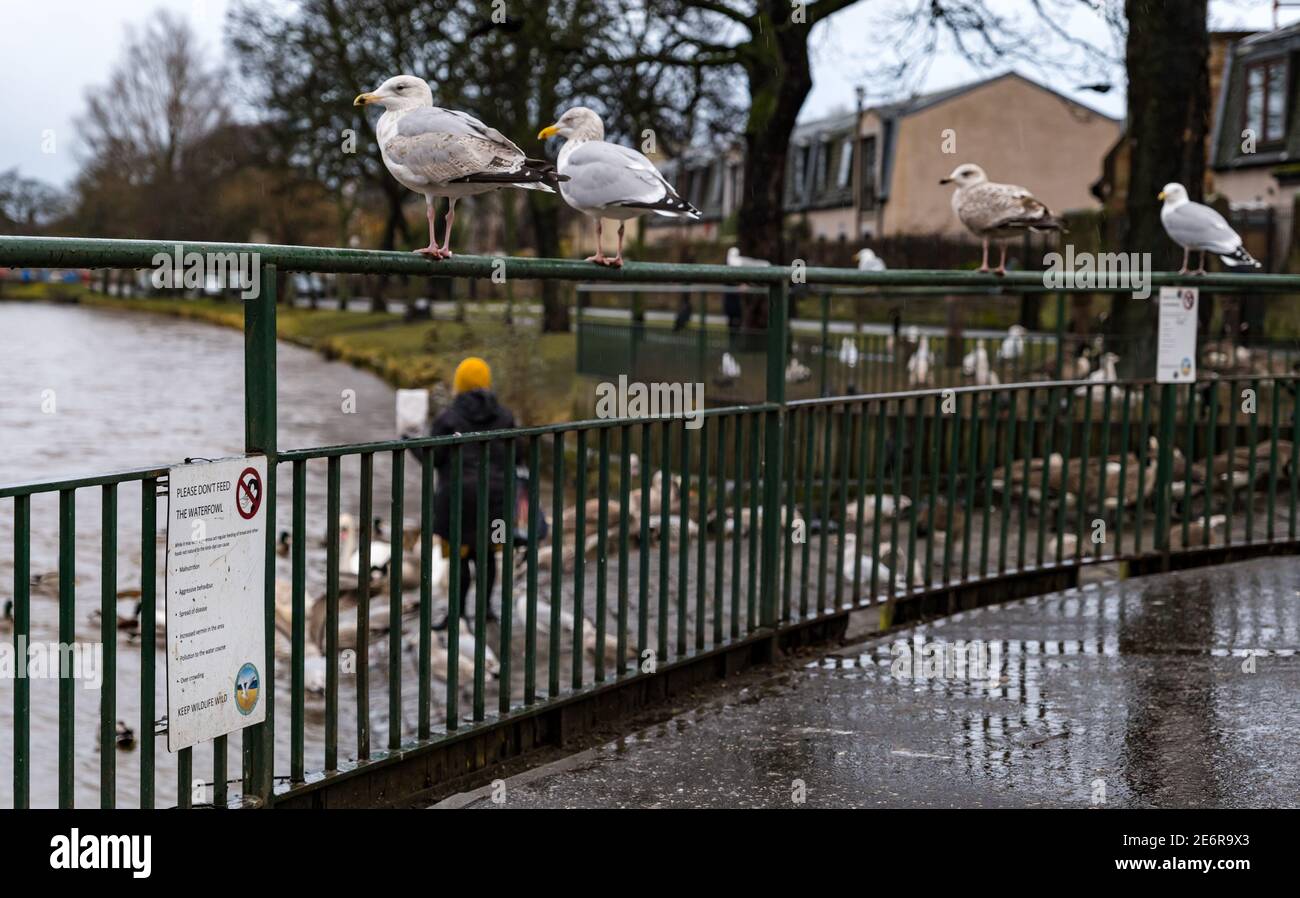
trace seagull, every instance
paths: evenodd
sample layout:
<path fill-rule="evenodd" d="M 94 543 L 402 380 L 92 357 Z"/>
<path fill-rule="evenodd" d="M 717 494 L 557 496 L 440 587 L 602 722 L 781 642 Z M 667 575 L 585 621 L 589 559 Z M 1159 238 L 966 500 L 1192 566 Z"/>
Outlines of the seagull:
<path fill-rule="evenodd" d="M 979 272 L 990 272 L 988 261 L 990 240 L 1005 241 L 1026 230 L 1041 231 L 1064 231 L 1063 224 L 1053 216 L 1049 209 L 1026 189 L 1020 186 L 991 182 L 981 167 L 970 163 L 960 165 L 947 177 L 939 181 L 941 185 L 956 183 L 957 187 L 952 198 L 952 207 L 963 225 L 983 242 L 983 259 Z M 999 265 L 993 273 L 1006 274 L 1006 242 L 1000 242 L 1001 257 Z"/>
<path fill-rule="evenodd" d="M 1023 357 L 1025 348 L 1024 344 L 1027 332 L 1026 328 L 1018 324 L 1012 324 L 1008 330 L 1008 335 L 1003 341 L 998 351 L 998 360 L 1014 360 Z"/>
<path fill-rule="evenodd" d="M 720 365 L 720 379 L 728 383 L 733 382 L 741 376 L 741 368 L 738 362 L 732 354 L 728 351 L 723 353 Z"/>
<path fill-rule="evenodd" d="M 700 219 L 700 212 L 676 192 L 647 157 L 635 150 L 604 141 L 604 125 L 596 113 L 585 107 L 572 107 L 559 117 L 557 122 L 542 129 L 537 136 L 543 140 L 557 135 L 567 140 L 558 157 L 558 166 L 563 182 L 558 189 L 567 204 L 597 221 L 597 251 L 585 261 L 618 268 L 623 265 L 622 250 L 626 220 L 651 212 L 673 218 Z M 600 244 L 605 217 L 619 220 L 617 254 L 612 259 L 604 255 Z"/>
<path fill-rule="evenodd" d="M 1190 251 L 1197 250 L 1200 254 L 1200 266 L 1192 274 L 1205 275 L 1205 255 L 1207 251 L 1215 253 L 1229 266 L 1247 266 L 1257 268 L 1262 266 L 1244 248 L 1242 239 L 1216 210 L 1210 207 L 1190 200 L 1183 185 L 1169 182 L 1157 196 L 1163 201 L 1160 219 L 1168 235 L 1184 249 L 1184 259 L 1179 274 L 1188 274 Z"/>
<path fill-rule="evenodd" d="M 770 266 L 771 263 L 767 260 L 742 255 L 738 247 L 733 246 L 728 249 L 725 260 L 726 264 L 731 267 L 761 267 Z"/>
<path fill-rule="evenodd" d="M 927 336 L 921 335 L 917 349 L 908 359 L 907 363 L 908 379 L 909 386 L 914 387 L 931 385 L 931 370 L 934 363 Z"/>
<path fill-rule="evenodd" d="M 852 339 L 846 336 L 842 340 L 838 356 L 840 363 L 850 368 L 856 367 L 860 354 L 856 342 Z"/>
<path fill-rule="evenodd" d="M 884 271 L 888 269 L 883 260 L 879 258 L 871 248 L 862 248 L 853 255 L 858 264 L 858 270 L 863 271 Z"/>
<path fill-rule="evenodd" d="M 466 113 L 433 106 L 433 94 L 427 82 L 410 74 L 388 78 L 377 90 L 356 96 L 354 106 L 380 105 L 386 108 L 375 127 L 382 158 L 392 176 L 409 189 L 425 195 L 430 245 L 415 251 L 436 260 L 452 256 L 449 246 L 458 198 L 485 193 L 508 186 L 550 192 L 559 179 L 551 162 L 527 158 L 523 151 L 501 133 Z M 435 209 L 437 197 L 448 198 L 444 241 L 439 246 L 435 235 Z"/>

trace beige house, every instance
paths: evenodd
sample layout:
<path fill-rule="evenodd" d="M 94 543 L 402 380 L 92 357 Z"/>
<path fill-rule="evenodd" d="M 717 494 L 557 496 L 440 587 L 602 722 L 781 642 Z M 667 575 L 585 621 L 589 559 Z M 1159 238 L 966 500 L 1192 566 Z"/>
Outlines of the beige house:
<path fill-rule="evenodd" d="M 786 180 L 787 225 L 817 239 L 850 241 L 905 234 L 964 234 L 950 207 L 951 190 L 937 183 L 960 163 L 973 162 L 984 167 L 990 178 L 1026 185 L 1058 214 L 1099 207 L 1090 189 L 1101 173 L 1102 161 L 1121 133 L 1119 122 L 1013 72 L 900 102 L 801 124 L 792 133 Z M 682 184 L 705 186 L 690 198 L 705 212 L 702 223 L 687 226 L 647 221 L 648 239 L 693 233 L 702 238 L 733 214 L 741 191 L 737 150 L 683 159 L 664 171 Z"/>

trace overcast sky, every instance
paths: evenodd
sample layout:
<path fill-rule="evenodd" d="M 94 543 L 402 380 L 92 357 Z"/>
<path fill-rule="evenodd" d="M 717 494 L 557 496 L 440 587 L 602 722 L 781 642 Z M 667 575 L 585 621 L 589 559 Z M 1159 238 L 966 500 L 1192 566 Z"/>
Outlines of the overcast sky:
<path fill-rule="evenodd" d="M 17 165 L 25 175 L 65 185 L 77 168 L 75 120 L 83 110 L 85 90 L 103 83 L 117 58 L 126 25 L 143 23 L 154 11 L 165 8 L 188 18 L 214 58 L 225 55 L 221 32 L 228 0 L 0 0 L 0 122 L 0 171 Z M 852 108 L 854 85 L 868 84 L 868 105 L 888 91 L 866 79 L 881 54 L 867 36 L 883 33 L 883 19 L 895 8 L 914 5 L 916 0 L 864 0 L 820 27 L 813 37 L 815 87 L 802 112 L 805 119 Z M 1075 78 L 1021 65 L 1020 72 L 1115 117 L 1123 116 L 1123 72 L 1119 68 L 1108 73 L 1116 88 L 1104 96 L 1079 90 Z M 1265 29 L 1271 27 L 1271 0 L 1212 0 L 1211 26 L 1218 29 Z M 990 74 L 970 67 L 950 48 L 944 48 L 914 85 L 923 90 L 947 87 Z M 1109 48 L 1114 44 L 1103 23 L 1085 10 L 1075 15 L 1070 24 L 1071 32 Z M 1013 11 L 1028 7 L 1028 0 L 992 0 L 1002 9 Z M 42 142 L 46 131 L 54 132 L 54 153 L 43 153 Z M 1300 20 L 1300 10 L 1282 13 L 1282 25 Z"/>

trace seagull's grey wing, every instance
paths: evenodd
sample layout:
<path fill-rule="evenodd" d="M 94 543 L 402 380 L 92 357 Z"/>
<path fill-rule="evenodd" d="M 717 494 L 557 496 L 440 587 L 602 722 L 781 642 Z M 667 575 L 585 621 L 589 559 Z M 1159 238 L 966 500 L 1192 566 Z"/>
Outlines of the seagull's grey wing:
<path fill-rule="evenodd" d="M 1217 253 L 1230 253 L 1242 245 L 1242 240 L 1221 215 L 1211 207 L 1193 202 L 1187 202 L 1162 215 L 1162 221 L 1169 236 L 1181 246 L 1195 250 L 1207 250 Z"/>
<path fill-rule="evenodd" d="M 995 231 L 1000 229 L 1038 227 L 1048 228 L 1058 226 L 1049 209 L 1025 188 L 1015 185 L 986 182 L 967 189 L 963 192 L 958 208 L 960 218 L 966 225 L 977 232 Z"/>
<path fill-rule="evenodd" d="M 602 141 L 589 141 L 576 148 L 568 157 L 562 172 L 571 179 L 562 186 L 566 200 L 579 209 L 602 209 L 614 206 L 641 208 L 672 214 L 698 214 L 690 204 L 684 201 L 645 156 L 635 150 Z"/>
<path fill-rule="evenodd" d="M 496 130 L 467 114 L 435 107 L 427 107 L 410 111 L 399 120 L 396 132 L 384 147 L 385 157 L 418 177 L 433 184 L 442 184 L 475 175 L 516 173 L 523 167 L 526 158 L 522 150 Z"/>

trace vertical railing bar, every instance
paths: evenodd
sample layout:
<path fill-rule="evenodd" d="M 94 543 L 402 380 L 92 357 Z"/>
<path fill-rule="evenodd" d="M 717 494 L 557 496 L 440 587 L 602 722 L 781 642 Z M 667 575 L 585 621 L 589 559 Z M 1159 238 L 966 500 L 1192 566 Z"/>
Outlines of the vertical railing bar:
<path fill-rule="evenodd" d="M 813 512 L 813 481 L 817 412 L 815 407 L 809 407 L 805 412 L 804 481 L 803 497 L 805 506 L 805 524 L 807 529 L 801 550 L 800 616 L 805 619 L 809 612 L 809 601 L 811 550 L 811 523 Z"/>
<path fill-rule="evenodd" d="M 817 589 L 817 614 L 824 614 L 826 610 L 826 577 L 827 573 L 829 544 L 831 537 L 830 499 L 832 490 L 832 436 L 835 424 L 834 408 L 827 405 L 824 414 L 824 426 L 822 434 L 822 454 L 820 476 L 820 499 Z"/>
<path fill-rule="evenodd" d="M 924 586 L 928 590 L 934 586 L 934 546 L 936 533 L 938 493 L 941 477 L 940 464 L 944 430 L 942 408 L 943 398 L 941 393 L 936 393 L 933 397 L 933 411 L 931 417 L 929 447 L 930 460 L 929 464 L 928 519 L 926 539 L 925 568 Z"/>
<path fill-rule="evenodd" d="M 638 563 L 637 653 L 638 665 L 645 659 L 648 643 L 650 546 L 650 521 L 652 510 L 650 505 L 652 457 L 652 444 L 651 423 L 641 424 L 641 442 L 642 452 L 639 521 L 640 525 Z"/>
<path fill-rule="evenodd" d="M 630 521 L 633 511 L 630 504 L 631 466 L 631 431 L 629 425 L 622 425 L 619 431 L 620 457 L 619 480 L 618 570 L 618 580 L 616 626 L 617 677 L 622 678 L 627 672 L 627 636 L 629 585 L 629 557 Z"/>
<path fill-rule="evenodd" d="M 30 641 L 30 495 L 14 496 L 14 567 L 13 571 L 14 619 L 14 659 L 25 675 L 27 669 L 27 647 Z M 13 700 L 14 738 L 13 785 L 15 810 L 26 810 L 30 805 L 30 679 L 24 675 L 15 678 Z M 150 742 L 149 731 L 142 730 L 141 743 Z"/>
<path fill-rule="evenodd" d="M 1277 488 L 1278 438 L 1279 394 L 1277 378 L 1270 378 L 1271 401 L 1269 429 L 1270 444 L 1268 484 L 1266 539 L 1271 543 L 1275 537 L 1275 508 Z"/>
<path fill-rule="evenodd" d="M 992 506 L 992 472 L 997 455 L 999 424 L 997 393 L 993 388 L 986 391 L 989 408 L 986 425 L 988 429 L 987 444 L 987 451 L 981 453 L 983 458 L 982 478 L 984 483 L 981 522 L 980 573 L 981 578 L 988 576 Z"/>
<path fill-rule="evenodd" d="M 369 632 L 374 509 L 373 504 L 373 453 L 365 452 L 360 455 L 360 489 L 359 514 L 360 536 L 358 548 L 358 585 L 356 616 L 356 649 L 355 677 L 357 734 L 357 758 L 364 761 L 370 759 L 369 680 Z M 389 566 L 389 576 L 394 576 L 394 569 Z M 396 576 L 401 577 L 398 569 Z"/>
<path fill-rule="evenodd" d="M 726 427 L 728 418 L 720 415 L 717 420 L 716 474 L 717 488 L 715 502 L 715 522 L 713 612 L 713 646 L 718 647 L 724 642 L 724 598 L 726 498 Z"/>
<path fill-rule="evenodd" d="M 1108 384 L 1104 386 L 1102 424 L 1102 444 L 1098 461 L 1098 469 L 1099 479 L 1097 505 L 1097 513 L 1104 523 L 1106 516 L 1106 505 L 1108 470 L 1108 462 L 1110 450 L 1110 441 L 1113 385 Z M 1099 560 L 1104 556 L 1103 542 L 1096 542 L 1094 557 Z"/>
<path fill-rule="evenodd" d="M 517 446 L 515 439 L 505 440 L 504 528 L 504 545 L 501 562 L 501 597 L 498 659 L 500 667 L 498 681 L 498 711 L 502 716 L 510 712 L 512 696 L 513 622 L 515 547 L 517 520 L 517 484 L 516 480 Z"/>
<path fill-rule="evenodd" d="M 575 557 L 573 583 L 574 603 L 573 612 L 574 626 L 573 631 L 571 683 L 574 690 L 579 690 L 583 684 L 585 608 L 585 557 L 588 453 L 587 448 L 587 430 L 579 429 L 576 434 L 575 491 L 575 531 L 574 535 Z M 660 535 L 666 540 L 666 532 Z"/>
<path fill-rule="evenodd" d="M 1047 396 L 1048 408 L 1048 419 L 1046 427 L 1046 443 L 1043 455 L 1043 462 L 1040 475 L 1040 487 L 1038 505 L 1038 524 L 1036 538 L 1036 555 L 1035 568 L 1042 568 L 1045 563 L 1045 549 L 1046 527 L 1050 512 L 1049 494 L 1052 488 L 1051 481 L 1051 469 L 1054 452 L 1055 434 L 1056 426 L 1055 422 L 1058 403 L 1058 388 L 1048 388 Z M 1058 362 L 1059 360 L 1059 346 L 1058 342 Z"/>
<path fill-rule="evenodd" d="M 970 563 L 975 495 L 979 449 L 983 436 L 983 421 L 979 412 L 980 392 L 973 392 L 969 394 L 970 404 L 970 425 L 967 437 L 965 472 L 965 485 L 963 507 L 963 526 L 960 569 L 962 582 L 967 581 L 970 577 Z"/>
<path fill-rule="evenodd" d="M 1248 426 L 1249 454 L 1248 469 L 1246 535 L 1246 540 L 1249 544 L 1255 540 L 1255 493 L 1257 481 L 1259 399 L 1260 389 L 1260 382 L 1258 378 L 1254 378 L 1250 381 L 1252 394 L 1255 398 L 1255 403 L 1249 418 Z"/>
<path fill-rule="evenodd" d="M 291 559 L 291 596 L 290 619 L 291 663 L 290 729 L 291 737 L 290 777 L 292 784 L 305 781 L 305 656 L 306 644 L 305 629 L 306 609 L 305 588 L 306 566 L 306 460 L 295 460 L 292 464 L 292 513 L 290 543 Z"/>
<path fill-rule="evenodd" d="M 1202 546 L 1208 546 L 1210 542 L 1212 505 L 1216 479 L 1215 470 L 1215 458 L 1218 412 L 1218 383 L 1212 380 L 1209 384 L 1209 409 L 1206 422 L 1205 453 L 1207 474 L 1204 490 Z"/>
<path fill-rule="evenodd" d="M 1145 384 L 1142 389 L 1142 408 L 1140 442 L 1141 447 L 1139 471 L 1140 481 L 1139 500 L 1135 508 L 1135 554 L 1142 554 L 1142 540 L 1146 497 L 1148 490 L 1148 467 L 1151 462 L 1150 456 L 1151 426 L 1151 394 L 1153 387 Z"/>
<path fill-rule="evenodd" d="M 388 674 L 388 746 L 390 750 L 397 750 L 401 744 L 402 620 L 403 605 L 402 590 L 402 574 L 404 563 L 404 529 L 405 453 L 401 449 L 393 451 L 391 464 L 389 594 L 390 616 Z M 295 524 L 295 545 L 298 538 L 298 532 Z"/>
<path fill-rule="evenodd" d="M 922 398 L 918 396 L 913 399 L 914 432 L 912 450 L 913 479 L 912 500 L 909 507 L 906 584 L 907 591 L 911 592 L 913 588 L 913 573 L 917 565 L 916 555 L 917 549 L 917 518 L 919 511 L 922 492 L 924 462 L 925 418 Z M 919 582 L 915 585 L 919 588 L 923 584 Z"/>
<path fill-rule="evenodd" d="M 75 641 L 75 489 L 61 489 L 59 493 L 59 640 L 63 646 L 72 646 Z M 59 669 L 58 780 L 59 809 L 70 809 L 74 807 L 75 721 L 75 681 L 71 672 L 61 660 Z M 101 751 L 110 752 L 114 750 L 112 744 L 101 746 Z"/>
<path fill-rule="evenodd" d="M 1193 462 L 1196 457 L 1196 408 L 1197 386 L 1194 382 L 1188 384 L 1185 412 L 1187 445 L 1185 457 L 1182 500 L 1179 504 L 1179 509 L 1182 520 L 1182 547 L 1188 548 L 1190 540 L 1190 527 L 1192 515 L 1192 492 Z"/>
<path fill-rule="evenodd" d="M 341 458 L 332 455 L 327 461 L 326 603 L 325 630 L 326 695 L 325 704 L 325 771 L 338 770 L 338 680 L 339 668 L 338 625 L 340 548 L 339 544 L 340 490 Z"/>
<path fill-rule="evenodd" d="M 882 399 L 877 401 L 878 412 L 876 433 L 874 443 L 875 465 L 874 498 L 871 561 L 870 595 L 873 602 L 877 600 L 880 586 L 879 582 L 881 531 L 883 527 L 883 504 L 886 446 L 885 436 L 888 419 L 888 402 Z"/>
<path fill-rule="evenodd" d="M 446 640 L 445 728 L 448 733 L 458 730 L 460 721 L 459 698 L 460 619 L 464 612 L 462 599 L 464 570 L 462 550 L 464 542 L 464 442 L 452 446 L 452 475 L 449 517 L 447 561 L 449 576 Z M 422 721 L 419 739 L 429 738 L 426 728 L 429 711 L 430 668 L 425 659 L 431 648 L 428 643 L 430 627 L 428 603 L 423 597 L 427 566 L 424 560 L 431 556 L 431 545 L 423 549 L 421 578 L 422 584 L 421 612 L 420 715 Z M 432 491 L 422 488 L 421 541 L 425 543 L 424 533 L 431 531 Z M 431 473 L 432 458 L 426 457 L 422 466 L 425 473 Z"/>
<path fill-rule="evenodd" d="M 483 441 L 478 444 L 478 458 L 476 482 L 475 520 L 476 528 L 474 570 L 475 602 L 474 631 L 474 665 L 472 711 L 474 723 L 485 720 L 486 662 L 487 639 L 486 626 L 487 605 L 490 600 L 487 573 L 494 561 L 489 543 L 489 522 L 495 510 L 491 506 L 489 489 L 491 476 L 491 441 Z"/>
<path fill-rule="evenodd" d="M 669 535 L 672 489 L 673 485 L 671 463 L 672 452 L 669 422 L 664 420 L 660 426 L 660 476 L 661 482 L 659 496 L 659 557 L 657 591 L 658 599 L 656 625 L 656 656 L 661 663 L 669 658 L 669 622 L 670 606 L 669 601 L 670 573 L 669 562 L 670 556 Z"/>
<path fill-rule="evenodd" d="M 1228 445 L 1227 450 L 1227 469 L 1225 473 L 1226 497 L 1225 545 L 1232 545 L 1233 522 L 1235 514 L 1236 494 L 1235 485 L 1238 414 L 1242 397 L 1237 391 L 1239 382 L 1227 386 L 1228 394 L 1229 424 L 1227 430 Z"/>
<path fill-rule="evenodd" d="M 699 425 L 699 537 L 696 542 L 695 551 L 698 555 L 695 559 L 695 651 L 705 651 L 705 634 L 708 610 L 705 595 L 705 586 L 708 581 L 708 537 L 706 530 L 708 515 L 708 420 L 700 420 Z"/>
<path fill-rule="evenodd" d="M 564 431 L 555 432 L 553 440 L 553 471 L 552 502 L 553 522 L 551 530 L 552 552 L 551 556 L 550 611 L 548 653 L 548 698 L 553 700 L 560 695 L 561 628 L 563 566 L 564 464 Z"/>
<path fill-rule="evenodd" d="M 760 488 L 760 449 L 763 444 L 759 439 L 760 427 L 766 425 L 766 416 L 756 414 L 750 418 L 750 471 L 749 494 L 750 526 L 748 530 L 747 561 L 747 591 L 746 595 L 747 631 L 753 631 L 759 624 L 757 617 L 757 582 L 762 560 L 759 556 L 760 510 L 760 502 L 762 495 Z"/>
<path fill-rule="evenodd" d="M 1020 486 L 1018 521 L 1017 556 L 1017 571 L 1026 570 L 1027 544 L 1027 524 L 1029 495 L 1031 487 L 1032 460 L 1036 454 L 1035 424 L 1036 418 L 1035 412 L 1036 388 L 1030 387 L 1026 393 L 1026 430 L 1025 449 L 1021 465 L 1022 474 Z M 1014 481 L 1009 466 L 1006 485 L 1009 491 Z"/>
<path fill-rule="evenodd" d="M 1123 525 L 1127 504 L 1127 477 L 1128 461 L 1130 453 L 1131 385 L 1127 383 L 1123 389 L 1123 406 L 1121 418 L 1120 447 L 1120 467 L 1117 492 L 1117 508 L 1115 522 L 1115 550 L 1118 555 L 1124 555 L 1123 540 Z M 1142 501 L 1139 481 L 1138 505 Z M 1146 446 L 1139 447 L 1139 453 L 1145 453 Z"/>
<path fill-rule="evenodd" d="M 691 458 L 690 450 L 689 429 L 682 425 L 679 446 L 680 458 L 681 484 L 680 489 L 681 503 L 679 518 L 677 596 L 676 655 L 681 658 L 687 651 L 687 594 L 689 579 L 689 522 Z"/>
<path fill-rule="evenodd" d="M 419 634 L 417 648 L 417 739 L 422 741 L 430 739 L 432 724 L 432 615 L 433 595 L 432 562 L 434 539 L 433 527 L 435 458 L 430 446 L 419 449 L 421 469 L 420 495 Z M 453 585 L 449 591 L 446 630 L 448 637 L 447 672 L 458 671 L 459 655 L 451 648 L 453 629 L 458 641 L 460 608 L 453 621 L 451 606 L 453 593 L 458 601 L 464 588 L 462 581 L 464 575 L 462 539 L 450 540 L 445 562 L 449 565 L 449 580 Z M 459 520 L 463 515 L 463 493 L 454 499 L 449 509 L 452 519 Z M 462 465 L 461 447 L 457 445 L 455 452 Z M 463 469 L 457 471 L 457 480 L 462 476 Z"/>
<path fill-rule="evenodd" d="M 854 518 L 855 524 L 852 542 L 854 554 L 853 563 L 853 582 L 852 599 L 855 606 L 862 604 L 862 579 L 863 537 L 865 524 L 868 459 L 868 422 L 870 406 L 866 402 L 858 405 L 856 467 L 857 493 Z M 793 453 L 791 459 L 796 457 Z"/>
<path fill-rule="evenodd" d="M 529 436 L 528 453 L 529 478 L 527 566 L 526 580 L 524 702 L 525 706 L 531 706 L 536 700 L 536 678 L 538 579 L 538 553 L 541 536 L 541 494 L 540 490 L 541 468 L 540 437 L 536 434 Z"/>
<path fill-rule="evenodd" d="M 848 491 L 851 480 L 851 442 L 852 418 L 849 405 L 845 403 L 839 406 L 840 410 L 839 448 L 836 461 L 839 483 L 837 491 L 838 501 L 837 505 L 836 552 L 833 577 L 835 585 L 833 597 L 834 609 L 839 610 L 844 607 L 843 598 L 844 571 Z"/>
<path fill-rule="evenodd" d="M 1090 384 L 1086 389 L 1086 397 L 1082 427 L 1080 463 L 1078 468 L 1079 474 L 1078 502 L 1074 561 L 1081 561 L 1084 536 L 1088 530 L 1086 525 L 1088 506 L 1088 476 L 1091 451 L 1092 421 L 1096 387 Z M 1109 390 L 1108 386 L 1103 388 Z"/>
<path fill-rule="evenodd" d="M 953 415 L 948 453 L 946 497 L 946 505 L 944 521 L 945 533 L 943 553 L 943 584 L 948 585 L 954 582 L 952 578 L 952 568 L 954 557 L 956 535 L 954 525 L 957 510 L 956 491 L 958 487 L 963 414 L 962 410 L 961 395 L 953 393 L 949 395 L 953 404 Z"/>
<path fill-rule="evenodd" d="M 104 484 L 101 493 L 101 627 L 102 663 L 100 715 L 100 775 L 101 809 L 112 809 L 116 807 L 116 752 L 114 748 L 116 736 L 116 628 L 117 560 L 117 484 Z"/>
<path fill-rule="evenodd" d="M 1000 526 L 997 572 L 1000 577 L 1007 572 L 1011 510 L 1011 491 L 1008 487 L 1017 443 L 1018 391 L 1006 390 L 1001 394 L 1009 399 L 1007 420 L 1005 425 L 1004 448 L 1002 456 L 1003 488 L 999 510 Z"/>
<path fill-rule="evenodd" d="M 156 632 L 156 575 L 157 520 L 156 515 L 158 481 L 155 477 L 142 480 L 141 567 L 141 594 L 140 631 L 141 635 L 140 728 L 140 809 L 153 809 L 155 800 L 155 748 Z"/>
<path fill-rule="evenodd" d="M 735 464 L 732 501 L 733 511 L 732 555 L 730 585 L 730 635 L 733 640 L 740 636 L 741 543 L 743 531 L 742 509 L 744 472 L 745 468 L 743 450 L 743 434 L 746 428 L 746 416 L 740 414 L 736 419 L 733 453 Z M 751 432 L 751 439 L 755 436 Z"/>
<path fill-rule="evenodd" d="M 1054 563 L 1059 566 L 1063 560 L 1064 539 L 1067 509 L 1066 504 L 1072 457 L 1072 447 L 1075 413 L 1073 400 L 1074 396 L 1073 390 L 1067 389 L 1064 391 L 1065 407 L 1065 425 L 1063 437 L 1061 484 L 1057 500 L 1057 512 Z"/>

